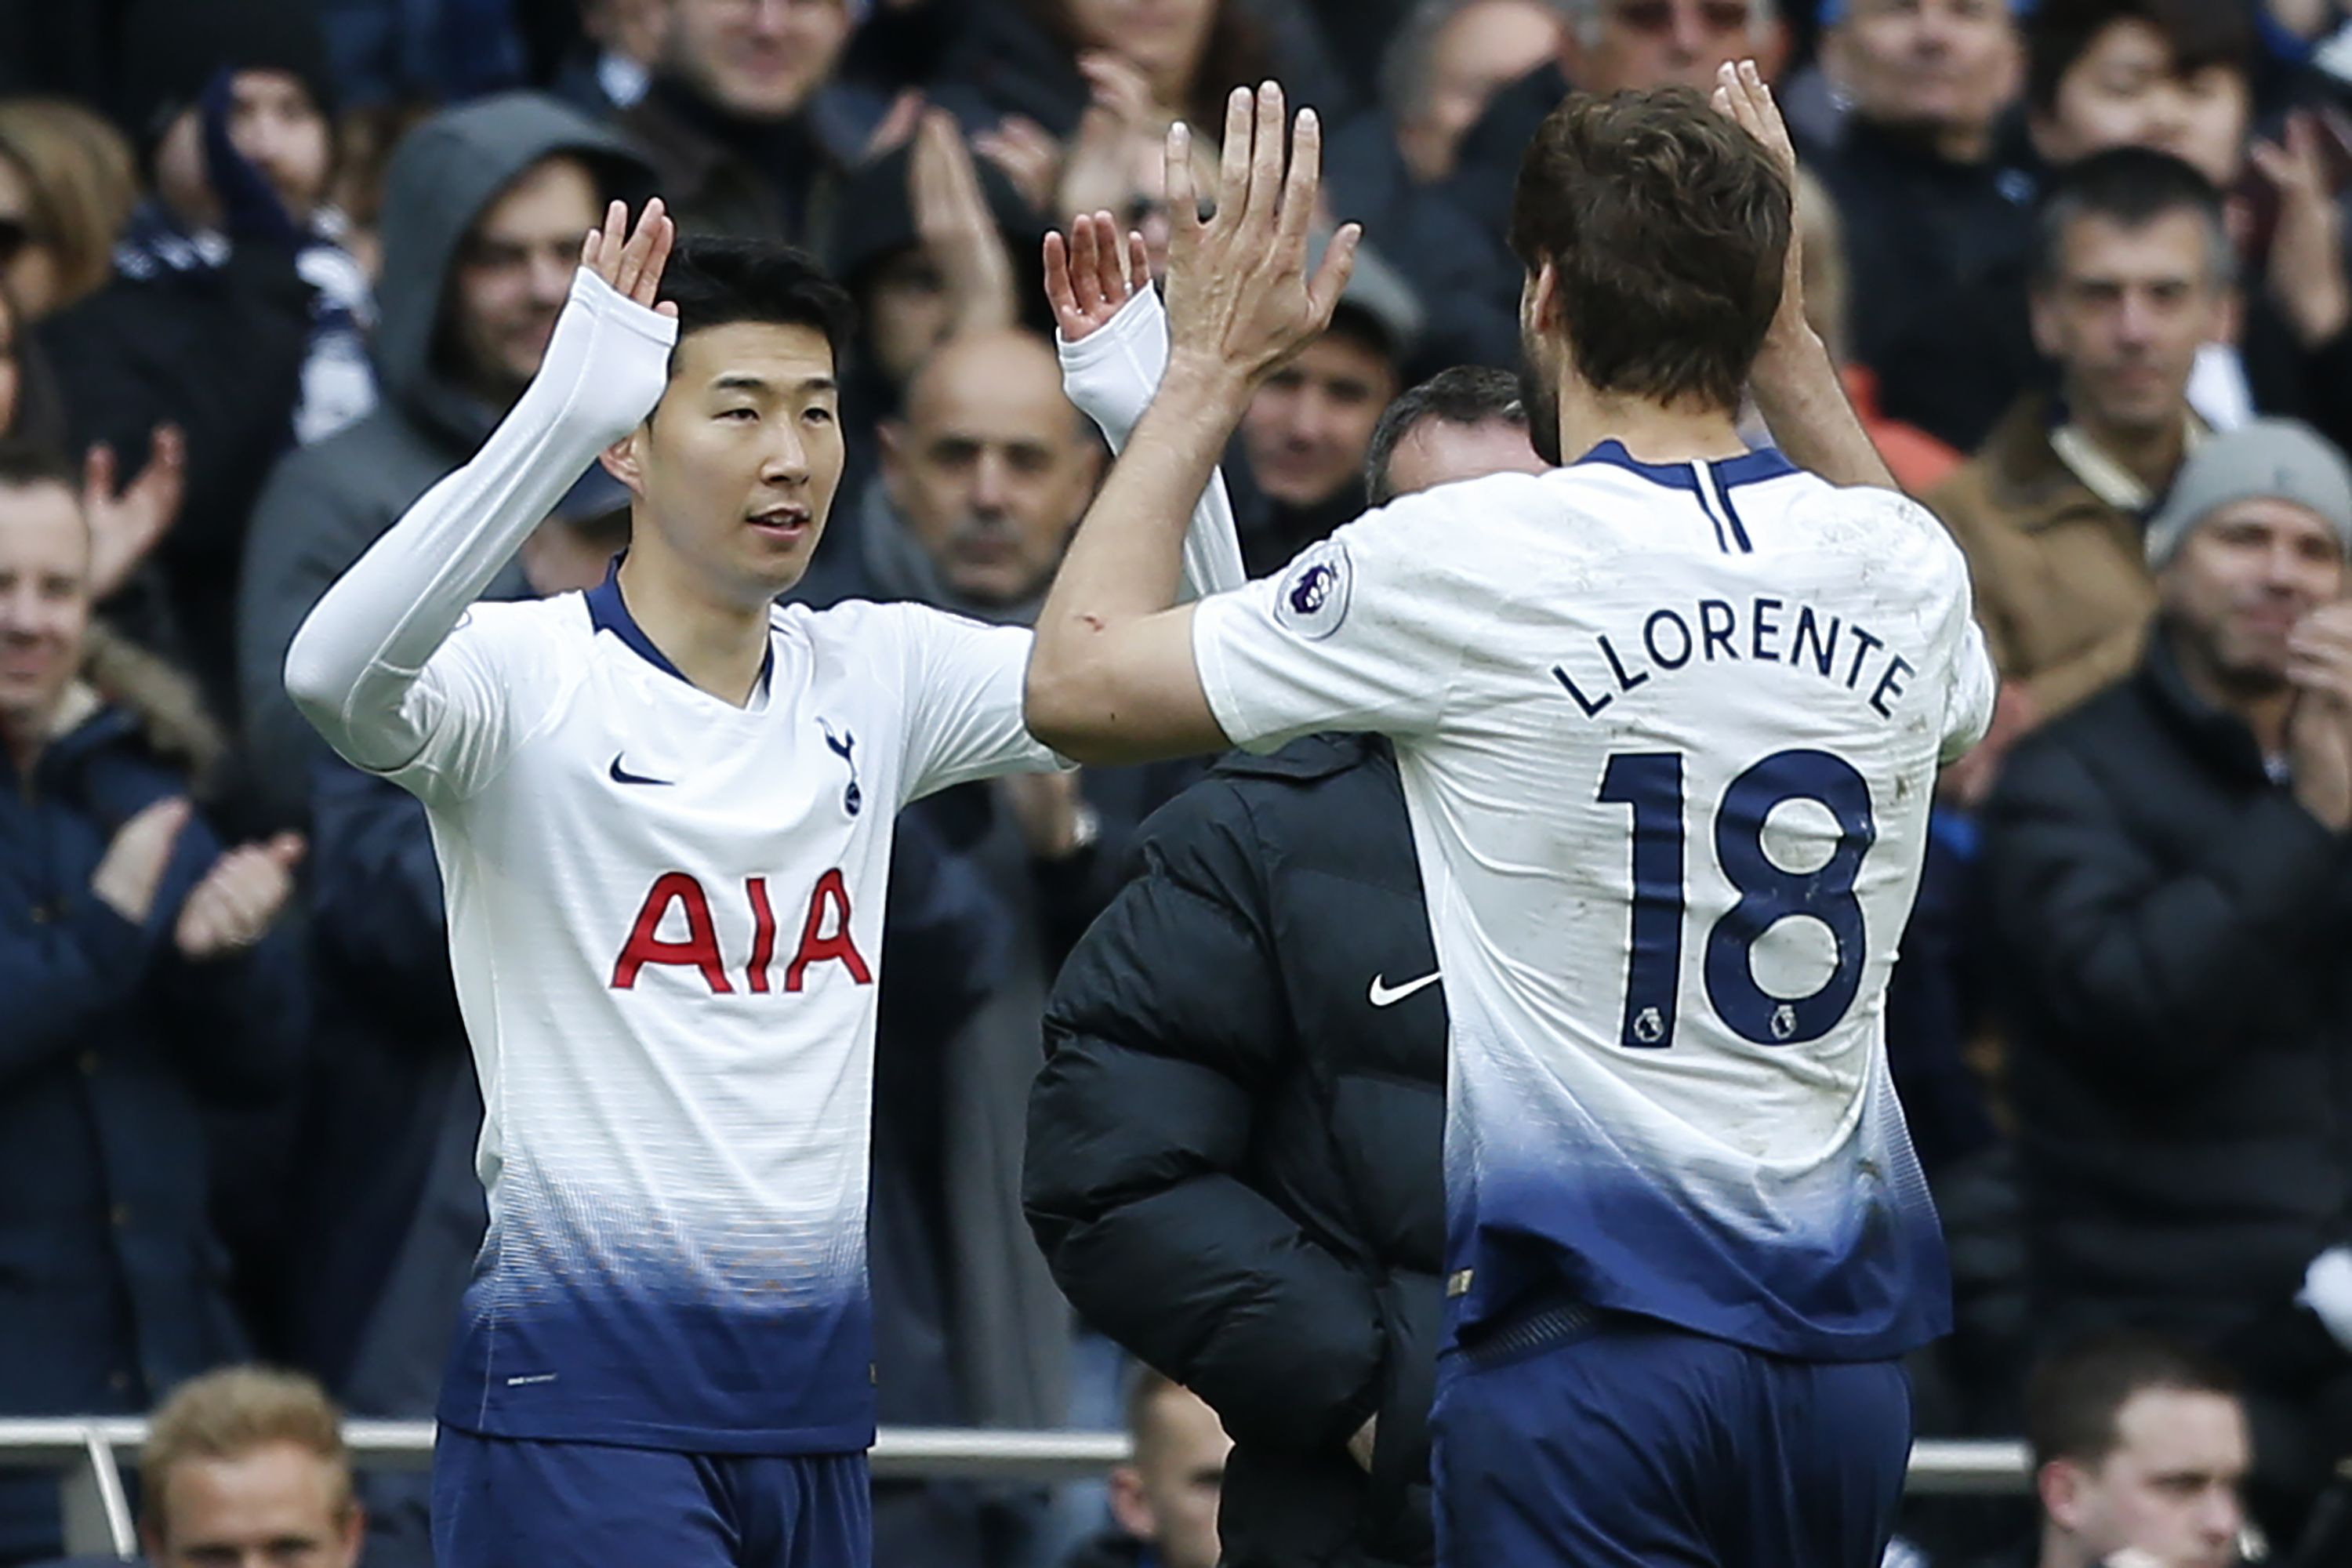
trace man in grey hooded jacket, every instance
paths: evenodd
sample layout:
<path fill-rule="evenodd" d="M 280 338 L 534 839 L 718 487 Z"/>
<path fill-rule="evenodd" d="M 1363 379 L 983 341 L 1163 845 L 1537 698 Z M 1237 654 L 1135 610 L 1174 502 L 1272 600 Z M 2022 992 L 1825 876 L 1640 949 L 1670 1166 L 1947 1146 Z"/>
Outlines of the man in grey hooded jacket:
<path fill-rule="evenodd" d="M 240 584 L 238 668 L 247 737 L 260 785 L 289 815 L 302 811 L 323 745 L 285 697 L 282 665 L 294 631 L 329 586 L 434 482 L 470 457 L 535 373 L 577 262 L 582 237 L 613 195 L 635 201 L 650 186 L 650 169 L 619 136 L 545 95 L 516 92 L 482 99 L 436 115 L 409 133 L 392 159 L 382 217 L 384 258 L 376 346 L 382 402 L 373 414 L 326 440 L 291 453 L 277 465 L 255 512 Z M 496 598 L 529 595 L 518 565 L 510 565 L 491 591 Z"/>

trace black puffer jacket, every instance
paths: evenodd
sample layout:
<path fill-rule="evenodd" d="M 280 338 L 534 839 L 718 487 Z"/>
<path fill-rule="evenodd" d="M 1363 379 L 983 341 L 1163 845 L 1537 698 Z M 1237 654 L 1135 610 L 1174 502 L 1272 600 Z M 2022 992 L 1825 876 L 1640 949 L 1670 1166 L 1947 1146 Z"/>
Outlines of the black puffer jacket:
<path fill-rule="evenodd" d="M 1062 973 L 1045 1015 L 1049 1060 L 1031 1097 L 1024 1205 L 1058 1281 L 1078 1310 L 1117 1342 L 1203 1397 L 1234 1437 L 1219 1517 L 1226 1568 L 1424 1563 L 1433 1557 L 1427 1478 L 1428 1415 L 1441 1314 L 1443 1097 L 1445 1016 L 1439 986 L 1411 987 L 1436 968 L 1396 764 L 1382 742 L 1312 736 L 1268 758 L 1233 757 L 1144 825 L 1140 871 L 1080 942 Z M 1377 1414 L 1377 1450 L 1369 1478 L 1346 1454 L 1348 1437 Z"/>
<path fill-rule="evenodd" d="M 2287 1311 L 2310 1258 L 2345 1237 L 2352 1174 L 2352 853 L 2271 779 L 2247 727 L 2194 696 L 2159 635 L 2139 673 L 2028 741 L 2009 763 L 1990 818 L 1987 848 L 1999 980 L 2012 1030 L 2012 1094 L 2021 1128 L 2028 1228 L 2043 1324 L 2053 1334 L 2129 1321 L 2215 1341 Z"/>

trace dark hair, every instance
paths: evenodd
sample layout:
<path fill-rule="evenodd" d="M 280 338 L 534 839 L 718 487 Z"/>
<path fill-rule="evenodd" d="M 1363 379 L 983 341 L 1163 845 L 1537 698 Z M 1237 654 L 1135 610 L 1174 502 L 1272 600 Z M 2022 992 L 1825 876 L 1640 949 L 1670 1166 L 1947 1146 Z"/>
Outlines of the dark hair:
<path fill-rule="evenodd" d="M 2209 259 L 2217 287 L 2229 283 L 2237 265 L 2220 193 L 2200 171 L 2175 155 L 2147 148 L 2127 145 L 2091 154 L 2061 170 L 2042 197 L 2037 215 L 2030 279 L 2039 289 L 2057 280 L 2063 265 L 2066 237 L 2074 225 L 2085 217 L 2101 217 L 2135 230 L 2178 211 L 2194 213 L 2209 234 Z"/>
<path fill-rule="evenodd" d="M 14 437 L 0 437 L 0 489 L 22 489 L 52 484 L 62 486 L 79 498 L 79 479 L 66 454 L 54 445 Z"/>
<path fill-rule="evenodd" d="M 1365 475 L 1368 505 L 1382 506 L 1396 498 L 1389 469 L 1396 448 L 1404 438 L 1426 421 L 1434 420 L 1464 427 L 1497 421 L 1526 428 L 1529 421 L 1515 374 L 1493 367 L 1469 365 L 1448 368 L 1399 395 L 1381 414 L 1368 445 Z"/>
<path fill-rule="evenodd" d="M 697 331 L 739 322 L 807 326 L 825 336 L 837 365 L 851 341 L 856 314 L 849 295 L 805 253 L 774 242 L 696 236 L 680 241 L 665 269 L 658 298 L 677 305 L 679 341 Z"/>
<path fill-rule="evenodd" d="M 1611 94 L 1573 93 L 1549 115 L 1528 147 L 1518 170 L 1509 231 L 1510 247 L 1531 277 L 1549 262 L 1555 271 L 1559 310 L 1577 372 L 1594 389 L 1666 404 L 1694 398 L 1719 410 L 1736 408 L 1780 300 L 1793 216 L 1790 180 L 1761 145 L 1689 87 Z"/>
<path fill-rule="evenodd" d="M 2219 65 L 2251 79 L 2257 42 L 2250 7 L 2211 0 L 2043 0 L 2027 21 L 2026 103 L 2033 114 L 2053 114 L 2063 81 L 2111 25 L 2123 21 L 2140 21 L 2158 32 L 2171 49 L 2174 75 L 2183 78 Z"/>
<path fill-rule="evenodd" d="M 2035 1367 L 2026 1389 L 2026 1434 L 2035 1469 L 2059 1458 L 2095 1467 L 2121 1443 L 2116 1420 L 2125 1405 L 2136 1394 L 2151 1389 L 2237 1396 L 2237 1382 L 2227 1367 L 2194 1349 L 2159 1334 L 2128 1330 L 2098 1333 L 2066 1344 Z"/>

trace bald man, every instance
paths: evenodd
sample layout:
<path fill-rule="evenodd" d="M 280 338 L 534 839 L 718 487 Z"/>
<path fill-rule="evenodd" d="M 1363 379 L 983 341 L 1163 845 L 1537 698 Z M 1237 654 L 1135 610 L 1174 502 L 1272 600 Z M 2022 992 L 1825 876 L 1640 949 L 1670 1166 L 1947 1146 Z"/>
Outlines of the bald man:
<path fill-rule="evenodd" d="M 1042 335 L 1010 330 L 960 335 L 935 351 L 908 384 L 903 416 L 881 426 L 881 482 L 868 489 L 859 531 L 868 574 L 883 596 L 919 600 L 992 622 L 1029 623 L 1101 475 L 1103 450 L 1094 431 L 1065 396 L 1055 351 Z"/>

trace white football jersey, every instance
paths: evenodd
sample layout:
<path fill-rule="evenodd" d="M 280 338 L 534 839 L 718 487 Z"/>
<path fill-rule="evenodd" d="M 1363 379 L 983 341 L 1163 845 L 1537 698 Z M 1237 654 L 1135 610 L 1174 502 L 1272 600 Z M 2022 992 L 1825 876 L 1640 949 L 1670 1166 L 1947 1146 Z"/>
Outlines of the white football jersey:
<path fill-rule="evenodd" d="M 1022 729 L 1020 695 L 1030 636 L 904 605 L 774 609 L 764 689 L 740 710 L 688 684 L 636 628 L 610 577 L 600 589 L 535 603 L 478 605 L 434 654 L 407 697 L 425 750 L 392 775 L 425 802 L 445 879 L 457 993 L 480 1072 L 486 1114 L 478 1159 L 491 1217 L 439 1410 L 443 1421 L 478 1433 L 730 1452 L 839 1451 L 869 1445 L 875 1424 L 865 1252 L 872 1063 L 887 875 L 896 815 L 907 801 L 963 781 L 1055 763 Z"/>
<path fill-rule="evenodd" d="M 1890 491 L 1835 489 L 1768 450 L 1717 463 L 1643 465 L 1613 443 L 1550 475 L 1498 475 L 1407 497 L 1342 529 L 1276 576 L 1202 602 L 1195 623 L 1195 658 L 1213 713 L 1233 740 L 1265 748 L 1317 730 L 1370 730 L 1394 736 L 1452 1019 L 1448 1138 L 1449 1284 L 1457 1331 L 1550 1290 L 1780 1353 L 1847 1360 L 1895 1355 L 1944 1331 L 1950 1309 L 1940 1234 L 1887 1077 L 1883 1034 L 1884 994 L 1921 872 L 1937 769 L 1984 731 L 1995 692 L 1960 554 L 1931 515 Z"/>

